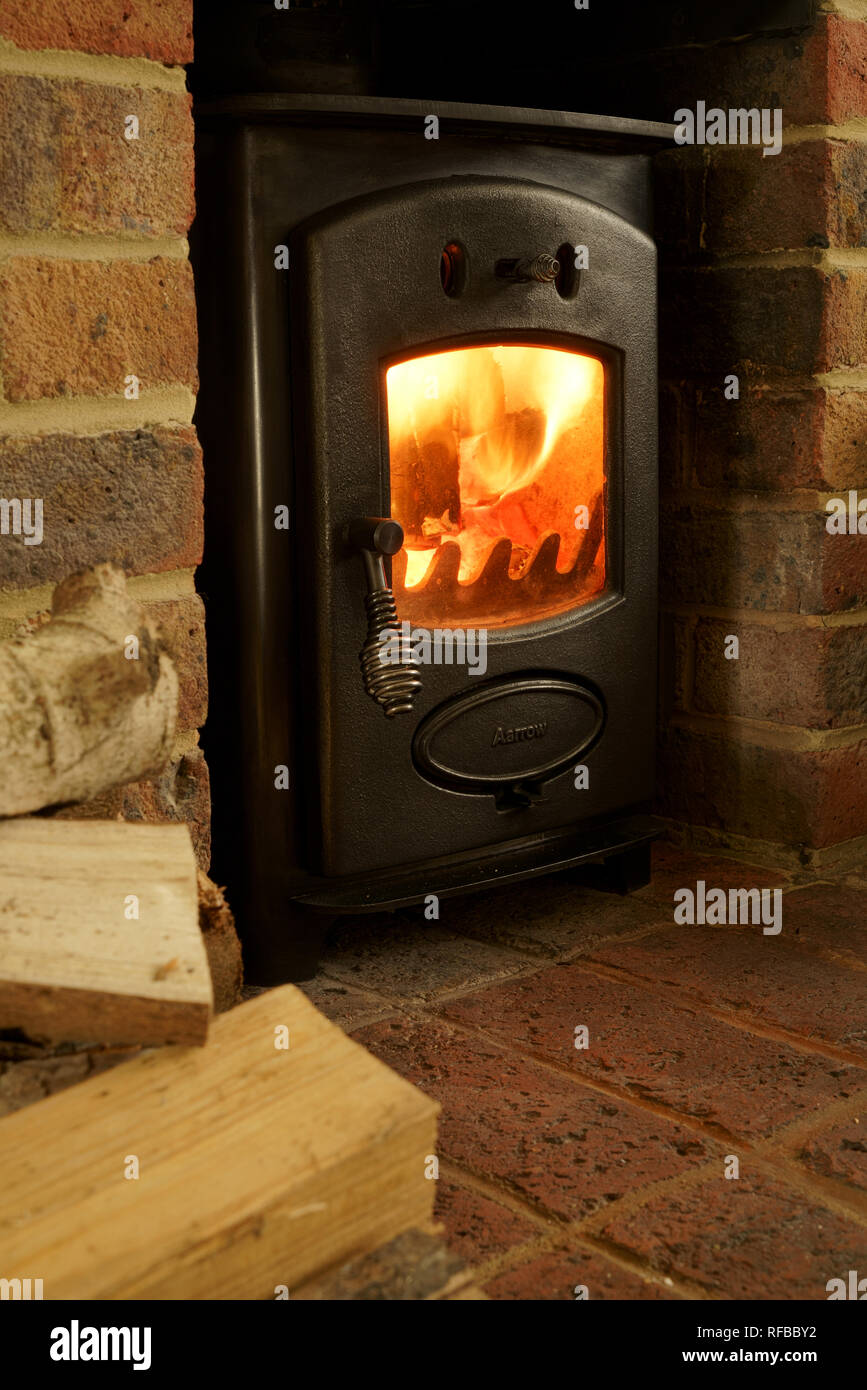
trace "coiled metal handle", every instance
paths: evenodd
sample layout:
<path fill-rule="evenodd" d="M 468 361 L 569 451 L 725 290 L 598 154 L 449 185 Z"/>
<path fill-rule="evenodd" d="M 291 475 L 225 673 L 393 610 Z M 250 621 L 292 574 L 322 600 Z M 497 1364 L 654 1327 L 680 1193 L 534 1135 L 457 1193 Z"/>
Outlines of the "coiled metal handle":
<path fill-rule="evenodd" d="M 387 518 L 365 518 L 356 519 L 347 529 L 347 540 L 362 552 L 368 588 L 365 600 L 368 624 L 367 638 L 359 654 L 365 691 L 383 710 L 387 718 L 411 711 L 414 697 L 422 688 L 417 662 L 412 659 L 389 663 L 383 661 L 384 648 L 383 635 L 392 632 L 400 642 L 400 626 L 393 594 L 386 577 L 383 556 L 396 554 L 403 543 L 403 531 L 399 523 Z"/>
<path fill-rule="evenodd" d="M 543 252 L 531 257 L 498 260 L 495 265 L 495 274 L 498 278 L 524 283 L 534 281 L 542 283 L 553 283 L 560 273 L 561 266 L 557 258 L 546 252 Z"/>

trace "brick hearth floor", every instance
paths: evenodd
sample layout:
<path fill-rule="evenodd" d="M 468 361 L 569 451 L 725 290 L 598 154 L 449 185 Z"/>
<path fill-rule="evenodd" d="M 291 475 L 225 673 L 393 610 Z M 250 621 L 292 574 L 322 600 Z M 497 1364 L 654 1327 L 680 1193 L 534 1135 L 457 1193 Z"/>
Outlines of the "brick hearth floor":
<path fill-rule="evenodd" d="M 652 885 L 624 899 L 554 878 L 440 904 L 440 921 L 426 922 L 420 910 L 342 923 L 327 951 L 320 976 L 304 989 L 314 1003 L 361 1043 L 441 1103 L 437 1210 L 451 1248 L 476 1270 L 477 1283 L 494 1299 L 573 1299 L 579 1285 L 594 1299 L 827 1299 L 827 1282 L 867 1268 L 867 877 L 771 872 L 727 857 L 658 846 Z M 710 887 L 779 887 L 783 893 L 782 933 L 765 936 L 760 927 L 674 925 L 672 893 L 701 879 Z M 575 1029 L 589 1029 L 587 1049 L 575 1048 Z M 735 1157 L 740 1177 L 726 1178 Z"/>

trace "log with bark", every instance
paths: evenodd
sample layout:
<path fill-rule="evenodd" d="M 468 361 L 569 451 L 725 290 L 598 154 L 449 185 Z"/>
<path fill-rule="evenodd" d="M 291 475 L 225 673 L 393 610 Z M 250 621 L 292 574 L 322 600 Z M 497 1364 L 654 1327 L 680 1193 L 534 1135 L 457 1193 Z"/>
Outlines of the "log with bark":
<path fill-rule="evenodd" d="M 108 563 L 66 579 L 54 591 L 51 619 L 34 634 L 0 643 L 0 816 L 18 815 L 69 802 L 85 800 L 108 788 L 157 774 L 168 761 L 174 737 L 178 692 L 177 674 L 160 637 L 157 625 L 127 592 L 123 572 Z"/>
<path fill-rule="evenodd" d="M 211 996 L 201 945 L 204 941 L 217 1011 L 232 1008 L 241 998 L 242 952 L 222 890 L 199 871 L 197 882 L 188 838 L 180 829 L 49 819 L 14 819 L 29 811 L 67 809 L 117 786 L 158 774 L 170 758 L 176 720 L 178 680 L 158 626 L 128 593 L 123 572 L 107 563 L 68 578 L 55 589 L 51 615 L 34 631 L 0 645 L 0 949 L 0 1028 L 0 1113 L 101 1067 L 111 1042 L 205 1041 Z M 126 890 L 138 897 L 142 891 L 150 904 L 142 921 L 131 924 L 121 910 Z M 33 1086 L 20 1095 L 15 1067 L 26 1063 L 33 1072 Z M 107 1065 L 125 1055 L 115 1051 Z M 147 856 L 158 841 L 159 854 Z"/>

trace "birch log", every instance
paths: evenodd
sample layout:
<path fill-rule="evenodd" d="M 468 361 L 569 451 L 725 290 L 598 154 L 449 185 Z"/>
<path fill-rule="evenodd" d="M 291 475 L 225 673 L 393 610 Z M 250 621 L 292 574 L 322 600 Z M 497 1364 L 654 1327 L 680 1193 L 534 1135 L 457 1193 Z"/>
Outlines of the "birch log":
<path fill-rule="evenodd" d="M 0 817 L 28 813 L 47 806 L 86 800 L 106 789 L 157 774 L 167 763 L 173 743 L 179 686 L 173 663 L 162 645 L 157 626 L 127 592 L 124 574 L 108 563 L 66 579 L 54 591 L 51 620 L 34 634 L 0 644 Z"/>

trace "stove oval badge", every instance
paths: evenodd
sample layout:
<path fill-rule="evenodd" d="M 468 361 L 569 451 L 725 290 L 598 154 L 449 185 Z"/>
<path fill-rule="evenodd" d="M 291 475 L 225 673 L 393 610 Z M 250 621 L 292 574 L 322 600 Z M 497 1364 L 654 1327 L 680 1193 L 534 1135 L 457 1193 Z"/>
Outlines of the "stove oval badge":
<path fill-rule="evenodd" d="M 413 757 L 417 770 L 428 780 L 446 789 L 471 794 L 499 794 L 519 783 L 542 784 L 566 772 L 599 741 L 605 722 L 605 705 L 599 693 L 573 676 L 539 672 L 492 679 L 469 693 L 450 698 L 430 713 L 420 724 L 413 741 Z"/>

